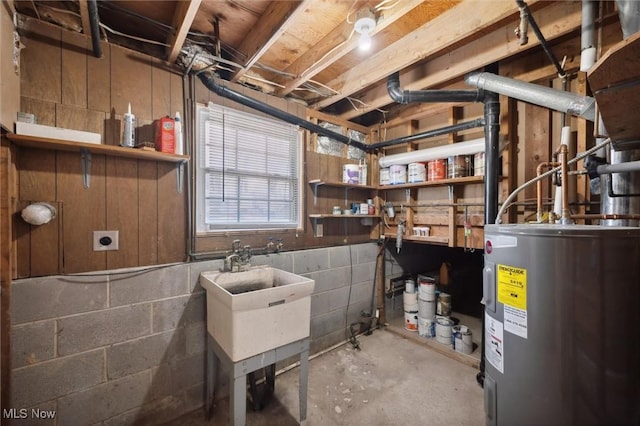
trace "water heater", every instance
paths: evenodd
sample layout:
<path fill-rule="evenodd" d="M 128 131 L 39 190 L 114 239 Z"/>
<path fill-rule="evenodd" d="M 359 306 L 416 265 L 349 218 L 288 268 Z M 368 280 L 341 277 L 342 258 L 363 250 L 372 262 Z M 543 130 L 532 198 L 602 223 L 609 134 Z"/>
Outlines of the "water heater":
<path fill-rule="evenodd" d="M 484 394 L 487 425 L 526 425 L 640 424 L 640 228 L 537 224 L 518 224 L 514 225 L 486 225 L 485 230 L 485 262 L 483 282 L 483 301 L 485 305 L 485 367 Z"/>

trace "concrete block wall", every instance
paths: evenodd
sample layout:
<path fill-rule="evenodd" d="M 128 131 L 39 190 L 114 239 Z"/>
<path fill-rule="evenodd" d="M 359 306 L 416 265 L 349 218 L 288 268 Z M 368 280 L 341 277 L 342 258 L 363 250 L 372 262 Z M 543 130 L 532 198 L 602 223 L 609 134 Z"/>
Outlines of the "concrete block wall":
<path fill-rule="evenodd" d="M 200 272 L 221 268 L 222 259 L 173 265 L 140 271 L 110 271 L 100 275 L 44 277 L 14 281 L 12 289 L 12 387 L 10 408 L 27 409 L 29 418 L 8 422 L 21 425 L 34 424 L 68 425 L 102 424 L 112 425 L 161 423 L 202 406 L 204 401 L 206 321 L 206 294 L 198 282 Z M 314 279 L 315 289 L 311 299 L 311 320 L 312 354 L 346 340 L 345 326 L 359 319 L 361 310 L 370 310 L 377 249 L 376 244 L 358 244 L 253 257 L 252 265 L 269 265 Z M 32 409 L 55 413 L 55 418 L 45 420 L 32 418 Z M 224 396 L 228 389 L 221 379 L 222 385 L 216 396 Z"/>

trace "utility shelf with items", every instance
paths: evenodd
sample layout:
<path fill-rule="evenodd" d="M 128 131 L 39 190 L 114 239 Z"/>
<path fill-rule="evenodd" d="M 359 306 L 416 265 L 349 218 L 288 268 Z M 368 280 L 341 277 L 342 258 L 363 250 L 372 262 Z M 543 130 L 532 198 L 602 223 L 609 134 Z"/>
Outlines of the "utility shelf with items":
<path fill-rule="evenodd" d="M 313 205 L 317 206 L 319 197 L 318 193 L 320 187 L 335 188 L 344 188 L 344 195 L 343 206 L 334 205 L 331 212 L 311 213 L 307 216 L 312 220 L 313 226 L 313 233 L 315 237 L 322 237 L 324 233 L 323 220 L 329 220 L 340 219 L 345 220 L 345 228 L 346 226 L 346 220 L 359 219 L 364 219 L 370 222 L 369 226 L 374 224 L 373 220 L 380 218 L 375 212 L 375 205 L 373 208 L 373 214 L 361 214 L 352 209 L 350 201 L 350 194 L 353 191 L 367 191 L 367 197 L 358 198 L 356 203 L 356 197 L 352 197 L 353 204 L 364 205 L 368 206 L 370 205 L 362 200 L 371 199 L 377 187 L 368 185 L 351 183 L 335 182 L 318 179 L 315 179 L 308 182 L 312 186 L 313 192 Z"/>
<path fill-rule="evenodd" d="M 484 195 L 480 192 L 474 196 L 462 198 L 463 191 L 468 192 L 467 186 L 471 186 L 470 190 L 472 194 L 484 181 L 484 176 L 467 176 L 424 181 L 420 182 L 378 185 L 378 189 L 381 195 L 390 194 L 404 189 L 405 196 L 385 197 L 386 203 L 396 209 L 396 219 L 388 224 L 385 217 L 385 224 L 387 228 L 384 232 L 385 238 L 397 239 L 397 226 L 402 221 L 404 228 L 402 239 L 407 242 L 440 245 L 470 249 L 480 248 L 483 244 L 482 238 L 484 221 L 483 215 L 479 212 L 484 206 L 480 199 Z M 421 201 L 427 194 L 417 195 L 420 189 L 428 189 L 429 201 Z M 441 189 L 439 194 L 433 200 L 432 195 L 439 188 L 447 188 L 447 195 L 443 194 Z M 426 235 L 419 230 L 427 228 Z"/>
<path fill-rule="evenodd" d="M 89 188 L 90 184 L 91 166 L 91 155 L 93 154 L 144 160 L 176 163 L 177 188 L 178 192 L 182 192 L 182 184 L 184 173 L 184 165 L 191 157 L 187 155 L 182 155 L 104 144 L 79 142 L 73 141 L 9 133 L 5 136 L 16 145 L 24 147 L 62 151 L 78 152 L 81 156 L 83 175 L 83 181 L 85 188 Z"/>

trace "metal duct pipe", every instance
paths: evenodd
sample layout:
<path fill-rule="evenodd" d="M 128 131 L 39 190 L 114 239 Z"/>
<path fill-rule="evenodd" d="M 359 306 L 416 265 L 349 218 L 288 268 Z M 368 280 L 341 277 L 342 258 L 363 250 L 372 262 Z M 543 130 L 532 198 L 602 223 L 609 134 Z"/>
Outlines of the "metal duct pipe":
<path fill-rule="evenodd" d="M 629 37 L 640 30 L 640 3 L 636 0 L 617 0 L 620 21 L 623 34 L 623 40 Z"/>
<path fill-rule="evenodd" d="M 523 101 L 580 117 L 593 122 L 595 118 L 595 99 L 587 96 L 583 96 L 534 84 L 520 81 L 486 72 L 472 74 L 465 76 L 465 82 L 470 85 L 478 88 L 497 93 Z"/>
<path fill-rule="evenodd" d="M 581 38 L 581 48 L 580 71 L 587 72 L 595 63 L 596 58 L 595 37 L 595 28 L 594 30 L 596 3 L 592 0 L 583 0 L 582 3 Z"/>
<path fill-rule="evenodd" d="M 478 102 L 483 99 L 483 95 L 481 91 L 477 90 L 418 90 L 412 91 L 400 89 L 399 72 L 395 72 L 387 78 L 387 89 L 390 97 L 396 102 L 401 104 L 405 104 L 417 102 L 432 103 L 459 102 Z"/>
<path fill-rule="evenodd" d="M 98 13 L 97 0 L 87 0 L 87 4 L 89 19 L 93 51 L 95 57 L 100 58 L 102 57 L 100 42 L 99 17 Z M 87 30 L 83 28 L 85 31 Z"/>
<path fill-rule="evenodd" d="M 220 96 L 231 100 L 284 121 L 301 127 L 315 133 L 329 137 L 344 144 L 353 146 L 366 151 L 370 149 L 367 145 L 349 138 L 341 134 L 334 132 L 284 111 L 235 91 L 229 88 L 216 83 L 212 72 L 207 71 L 196 74 L 207 88 Z"/>
<path fill-rule="evenodd" d="M 598 166 L 598 173 L 601 170 L 618 171 L 613 174 L 603 174 L 600 176 L 601 180 L 601 213 L 606 214 L 616 214 L 620 215 L 640 213 L 640 176 L 640 172 L 629 170 L 634 168 L 640 161 L 640 150 L 617 151 L 611 148 L 609 156 L 611 165 L 605 165 L 602 170 Z M 607 226 L 636 226 L 640 225 L 639 220 L 605 220 L 601 224 Z"/>
<path fill-rule="evenodd" d="M 484 126 L 484 119 L 477 119 L 470 121 L 456 124 L 437 129 L 427 131 L 407 136 L 381 142 L 368 145 L 369 149 L 376 149 L 386 147 L 403 143 L 414 142 L 414 141 L 428 138 L 457 132 L 473 128 Z"/>
<path fill-rule="evenodd" d="M 607 164 L 601 165 L 597 167 L 597 173 L 601 175 L 603 174 L 620 173 L 629 172 L 640 171 L 640 161 L 629 161 L 629 162 L 617 164 Z"/>
<path fill-rule="evenodd" d="M 445 158 L 452 155 L 470 155 L 485 151 L 485 137 L 473 140 L 449 144 L 408 152 L 385 156 L 379 159 L 379 167 L 388 167 L 392 165 L 399 165 L 408 164 L 414 162 L 424 162 L 437 159 Z"/>

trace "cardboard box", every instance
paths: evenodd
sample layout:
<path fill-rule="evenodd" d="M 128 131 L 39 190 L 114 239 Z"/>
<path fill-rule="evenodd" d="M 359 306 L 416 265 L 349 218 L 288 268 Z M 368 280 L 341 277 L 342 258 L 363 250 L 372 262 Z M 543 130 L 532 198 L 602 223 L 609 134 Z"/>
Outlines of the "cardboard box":
<path fill-rule="evenodd" d="M 156 151 L 174 154 L 175 150 L 175 122 L 173 118 L 169 117 L 164 117 L 155 121 L 155 145 Z"/>

